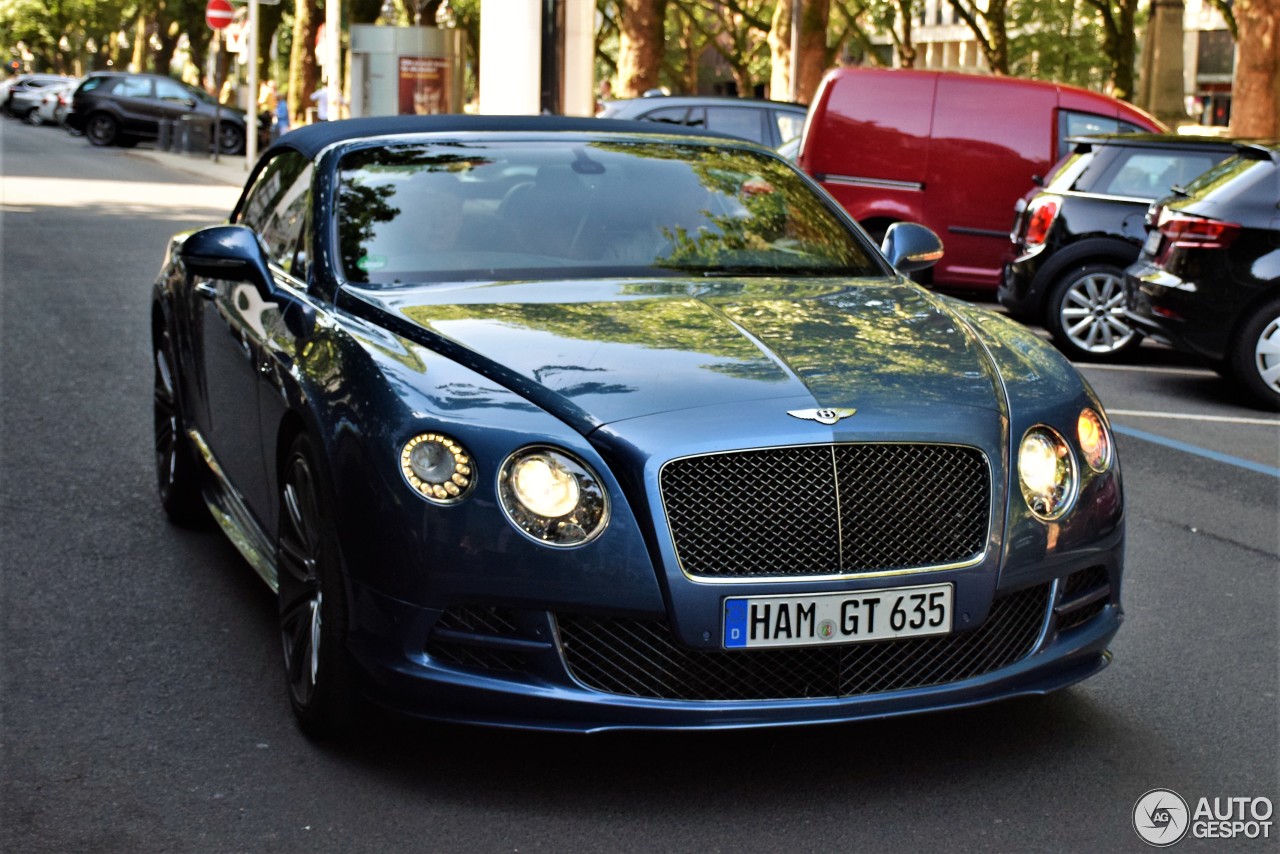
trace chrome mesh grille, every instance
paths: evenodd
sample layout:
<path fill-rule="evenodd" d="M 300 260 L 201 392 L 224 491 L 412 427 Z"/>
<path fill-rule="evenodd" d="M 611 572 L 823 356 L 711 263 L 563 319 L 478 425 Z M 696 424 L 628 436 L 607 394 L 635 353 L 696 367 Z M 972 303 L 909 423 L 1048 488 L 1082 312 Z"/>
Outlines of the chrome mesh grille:
<path fill-rule="evenodd" d="M 990 478 L 985 456 L 976 448 L 945 445 L 884 443 L 775 448 L 672 460 L 661 469 L 662 498 L 681 567 L 690 575 L 712 577 L 798 576 L 860 573 L 964 562 L 982 553 L 989 528 Z"/>
<path fill-rule="evenodd" d="M 1012 593 L 996 601 L 986 621 L 975 630 L 948 636 L 891 640 L 848 645 L 756 650 L 693 650 L 679 644 L 665 622 L 564 615 L 557 617 L 563 653 L 572 675 L 589 688 L 605 693 L 648 698 L 700 701 L 839 698 L 945 684 L 986 674 L 1014 663 L 1030 654 L 1043 625 L 1048 605 L 1049 584 Z"/>

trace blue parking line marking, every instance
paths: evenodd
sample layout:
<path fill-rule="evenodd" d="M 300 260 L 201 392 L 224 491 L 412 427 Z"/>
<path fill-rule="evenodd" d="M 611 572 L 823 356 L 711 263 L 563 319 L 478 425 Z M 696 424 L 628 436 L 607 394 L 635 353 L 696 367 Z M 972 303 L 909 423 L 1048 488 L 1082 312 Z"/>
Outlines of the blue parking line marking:
<path fill-rule="evenodd" d="M 1280 467 L 1269 466 L 1249 460 L 1217 452 L 1129 427 L 1113 424 L 1112 429 L 1115 433 L 1132 437 L 1206 458 L 1214 461 L 1228 464 L 1280 479 Z"/>

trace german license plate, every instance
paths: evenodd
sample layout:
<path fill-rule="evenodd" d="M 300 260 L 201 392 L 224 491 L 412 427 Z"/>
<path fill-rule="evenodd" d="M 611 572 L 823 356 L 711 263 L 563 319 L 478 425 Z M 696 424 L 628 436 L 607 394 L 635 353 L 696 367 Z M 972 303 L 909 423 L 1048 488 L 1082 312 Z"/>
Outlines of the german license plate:
<path fill-rule="evenodd" d="M 853 643 L 898 638 L 950 634 L 953 621 L 953 584 L 946 583 L 918 586 L 799 596 L 779 595 L 728 598 L 724 599 L 723 645 L 725 649 L 803 646 Z"/>

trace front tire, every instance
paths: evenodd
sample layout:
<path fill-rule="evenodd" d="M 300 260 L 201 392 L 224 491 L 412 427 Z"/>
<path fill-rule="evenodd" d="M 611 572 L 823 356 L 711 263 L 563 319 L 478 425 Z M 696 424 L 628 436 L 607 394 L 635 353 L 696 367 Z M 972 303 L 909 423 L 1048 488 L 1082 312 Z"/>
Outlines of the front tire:
<path fill-rule="evenodd" d="M 300 728 L 314 739 L 340 736 L 351 728 L 358 704 L 353 664 L 346 648 L 348 617 L 347 601 L 331 514 L 319 476 L 310 441 L 304 434 L 295 439 L 285 459 L 280 482 L 280 514 L 276 552 L 279 593 L 279 621 L 289 699 Z"/>
<path fill-rule="evenodd" d="M 1141 344 L 1142 335 L 1129 324 L 1125 316 L 1124 271 L 1110 263 L 1089 263 L 1070 271 L 1057 282 L 1050 292 L 1045 311 L 1045 324 L 1058 348 L 1071 359 L 1077 361 L 1093 361 L 1114 360 L 1131 352 Z"/>
<path fill-rule="evenodd" d="M 167 329 L 162 328 L 153 333 L 153 360 L 154 378 L 153 389 L 154 438 L 158 493 L 162 507 L 172 523 L 185 527 L 197 527 L 209 519 L 202 497 L 199 478 L 200 469 L 190 440 L 185 433 L 178 394 L 172 343 Z"/>
<path fill-rule="evenodd" d="M 1271 410 L 1280 410 L 1280 300 L 1273 300 L 1260 308 L 1243 326 L 1233 342 L 1229 359 L 1232 377 L 1257 404 Z"/>
<path fill-rule="evenodd" d="M 104 113 L 95 113 L 88 118 L 85 129 L 85 134 L 92 145 L 100 147 L 107 147 L 115 144 L 119 135 L 119 126 L 117 121 L 111 116 Z"/>

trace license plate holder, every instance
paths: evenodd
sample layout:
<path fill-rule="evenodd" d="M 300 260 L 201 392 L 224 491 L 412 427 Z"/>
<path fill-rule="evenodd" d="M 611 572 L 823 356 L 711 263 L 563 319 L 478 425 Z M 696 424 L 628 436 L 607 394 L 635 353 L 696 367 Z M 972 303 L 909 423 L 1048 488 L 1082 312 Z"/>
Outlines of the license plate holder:
<path fill-rule="evenodd" d="M 723 603 L 722 645 L 726 649 L 748 649 L 848 644 L 900 638 L 933 636 L 950 634 L 953 626 L 954 585 L 949 582 L 924 585 L 803 595 L 784 594 L 724 598 Z"/>

